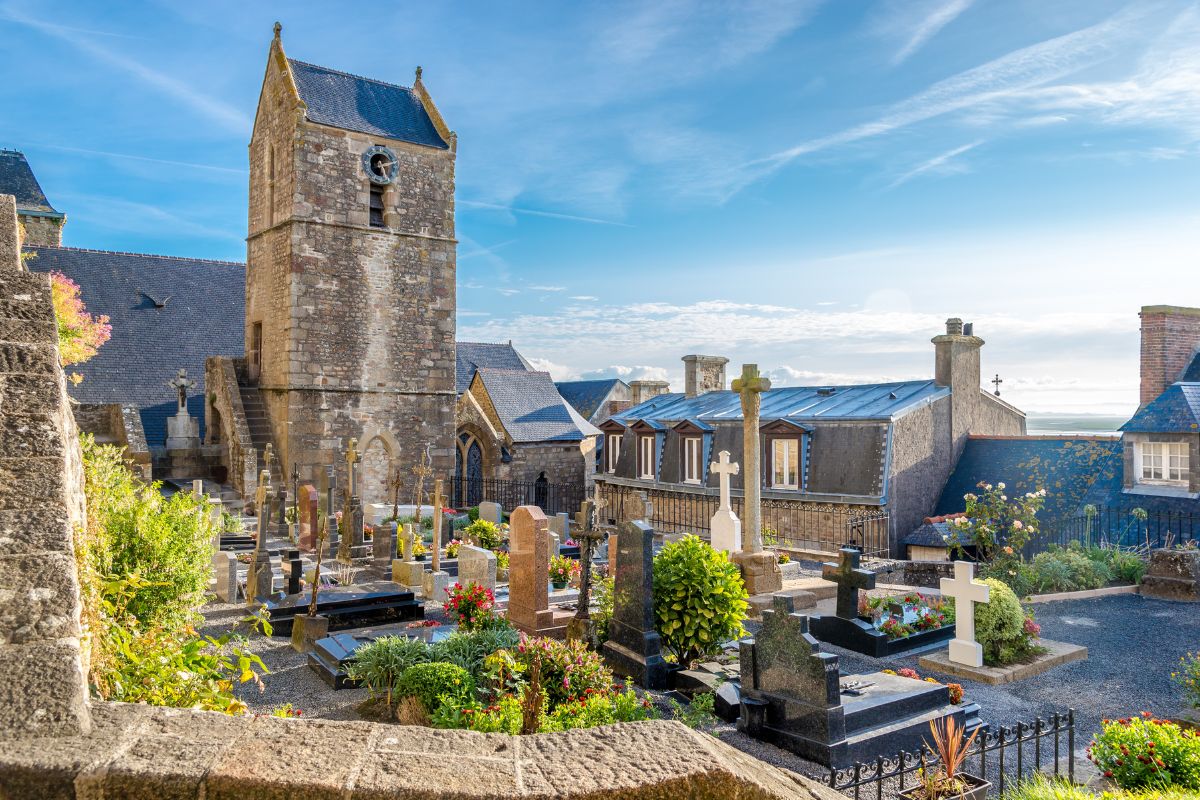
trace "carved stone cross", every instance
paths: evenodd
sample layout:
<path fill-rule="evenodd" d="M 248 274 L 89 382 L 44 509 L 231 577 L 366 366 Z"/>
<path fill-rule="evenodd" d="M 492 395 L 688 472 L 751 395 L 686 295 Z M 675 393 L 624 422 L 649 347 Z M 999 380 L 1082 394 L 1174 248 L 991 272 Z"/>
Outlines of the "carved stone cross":
<path fill-rule="evenodd" d="M 954 566 L 955 574 L 954 578 L 941 578 L 940 589 L 944 596 L 954 597 L 955 603 L 955 639 L 950 642 L 948 656 L 951 661 L 980 668 L 983 664 L 982 646 L 975 640 L 974 621 L 974 604 L 989 602 L 990 587 L 983 583 L 973 579 L 974 564 L 963 561 L 955 561 Z"/>
<path fill-rule="evenodd" d="M 743 439 L 744 451 L 743 462 L 747 466 L 744 482 L 744 500 L 745 536 L 743 542 L 743 552 L 754 553 L 762 551 L 761 508 L 761 490 L 762 474 L 760 460 L 760 421 L 761 393 L 771 388 L 770 380 L 760 375 L 756 364 L 744 364 L 741 376 L 733 381 L 732 390 L 740 395 L 743 417 Z"/>
<path fill-rule="evenodd" d="M 732 554 L 740 552 L 742 547 L 741 522 L 732 510 L 730 482 L 731 476 L 739 474 L 740 469 L 739 464 L 729 462 L 729 451 L 720 451 L 719 461 L 710 464 L 710 470 L 719 476 L 720 498 L 720 505 L 710 521 L 710 542 L 712 547 Z"/>
<path fill-rule="evenodd" d="M 720 494 L 720 510 L 732 510 L 731 503 L 731 493 L 730 482 L 731 476 L 738 475 L 740 471 L 740 464 L 730 462 L 730 452 L 722 450 L 719 454 L 719 460 L 710 464 L 710 471 L 718 475 Z"/>
<path fill-rule="evenodd" d="M 263 458 L 265 470 L 269 473 L 271 470 L 271 466 L 274 460 L 274 450 L 272 442 L 269 442 L 265 445 Z"/>
<path fill-rule="evenodd" d="M 347 463 L 348 474 L 347 497 L 351 498 L 359 496 L 358 489 L 358 476 L 356 470 L 356 465 L 362 462 L 362 456 L 357 450 L 357 438 L 351 438 L 345 455 L 345 459 Z"/>
<path fill-rule="evenodd" d="M 177 391 L 177 414 L 182 416 L 188 414 L 186 406 L 188 390 L 196 387 L 196 382 L 187 378 L 187 374 L 186 369 L 180 369 L 176 377 L 165 385 Z"/>
<path fill-rule="evenodd" d="M 440 571 L 440 552 L 442 544 L 441 538 L 443 519 L 442 507 L 444 503 L 443 490 L 443 479 L 439 478 L 435 480 L 433 501 L 434 505 L 433 513 L 432 571 L 436 573 Z M 420 517 L 420 509 L 418 506 L 417 512 L 418 520 Z"/>
<path fill-rule="evenodd" d="M 859 567 L 861 555 L 857 550 L 843 547 L 840 551 L 840 563 L 827 562 L 822 565 L 822 578 L 838 584 L 836 616 L 846 619 L 855 619 L 858 612 L 858 590 L 863 589 L 871 589 L 875 587 L 876 576 L 874 572 Z"/>

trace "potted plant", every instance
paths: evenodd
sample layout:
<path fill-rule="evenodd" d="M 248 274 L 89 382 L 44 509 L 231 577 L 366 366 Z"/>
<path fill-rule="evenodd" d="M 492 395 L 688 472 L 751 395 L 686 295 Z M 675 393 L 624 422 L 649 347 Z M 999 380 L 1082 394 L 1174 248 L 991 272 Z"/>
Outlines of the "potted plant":
<path fill-rule="evenodd" d="M 549 576 L 551 584 L 555 590 L 561 590 L 566 588 L 574 571 L 579 568 L 577 562 L 567 557 L 557 555 L 551 558 L 549 566 Z"/>
<path fill-rule="evenodd" d="M 414 536 L 412 548 L 412 556 L 414 561 L 424 561 L 427 556 L 427 550 L 420 536 Z"/>
<path fill-rule="evenodd" d="M 497 571 L 497 582 L 504 583 L 508 582 L 509 578 L 509 568 L 510 564 L 508 551 L 500 550 L 494 551 L 496 557 Z"/>
<path fill-rule="evenodd" d="M 918 785 L 899 794 L 906 800 L 985 800 L 991 783 L 961 771 L 961 767 L 980 729 L 977 729 L 968 737 L 963 736 L 964 730 L 954 718 L 947 717 L 930 722 L 934 745 L 932 749 L 936 752 L 940 763 L 924 767 L 918 773 Z"/>

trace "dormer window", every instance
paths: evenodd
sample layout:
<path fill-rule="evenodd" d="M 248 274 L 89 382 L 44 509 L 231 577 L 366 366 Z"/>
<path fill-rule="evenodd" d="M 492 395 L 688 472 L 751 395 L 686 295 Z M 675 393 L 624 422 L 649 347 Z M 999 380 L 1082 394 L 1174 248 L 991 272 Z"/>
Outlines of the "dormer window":
<path fill-rule="evenodd" d="M 371 227 L 380 228 L 386 228 L 384 198 L 385 186 L 371 184 L 370 190 L 369 223 Z"/>
<path fill-rule="evenodd" d="M 605 451 L 606 465 L 606 469 L 608 473 L 615 473 L 619 462 L 623 435 L 619 433 L 606 435 Z"/>
<path fill-rule="evenodd" d="M 800 463 L 799 452 L 800 438 L 776 438 L 772 440 L 772 457 L 771 484 L 773 488 L 784 489 L 799 489 L 799 473 Z"/>
<path fill-rule="evenodd" d="M 1162 442 L 1146 441 L 1136 443 L 1138 483 L 1156 485 L 1187 486 L 1189 481 L 1189 455 L 1187 442 Z"/>
<path fill-rule="evenodd" d="M 643 435 L 638 437 L 638 478 L 645 480 L 656 480 L 655 435 Z"/>
<path fill-rule="evenodd" d="M 702 482 L 703 470 L 703 439 L 699 436 L 688 436 L 683 439 L 682 457 L 683 463 L 683 482 L 697 485 Z"/>

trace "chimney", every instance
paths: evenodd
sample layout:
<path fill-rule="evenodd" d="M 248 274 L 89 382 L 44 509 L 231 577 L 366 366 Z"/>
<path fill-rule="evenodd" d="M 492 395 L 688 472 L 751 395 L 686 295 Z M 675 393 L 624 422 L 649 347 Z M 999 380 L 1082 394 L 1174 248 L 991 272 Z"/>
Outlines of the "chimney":
<path fill-rule="evenodd" d="M 1140 380 L 1140 406 L 1144 406 L 1155 399 L 1171 384 L 1177 381 L 1200 348 L 1200 309 L 1165 305 L 1143 306 L 1139 315 L 1141 319 Z"/>
<path fill-rule="evenodd" d="M 713 391 L 719 391 L 726 389 L 725 366 L 730 360 L 722 356 L 688 355 L 682 358 L 685 365 L 685 395 L 690 398 Z"/>
<path fill-rule="evenodd" d="M 932 342 L 935 346 L 935 383 L 951 389 L 951 441 L 956 459 L 973 425 L 977 405 L 980 401 L 981 389 L 981 375 L 980 350 L 984 343 L 982 339 L 973 335 L 973 326 L 969 328 L 972 333 L 966 333 L 963 321 L 959 318 L 951 318 L 946 321 L 946 334 L 933 337 Z"/>
<path fill-rule="evenodd" d="M 641 403 L 652 398 L 669 392 L 669 384 L 667 381 L 653 380 L 638 380 L 630 382 L 632 404 L 636 406 Z"/>

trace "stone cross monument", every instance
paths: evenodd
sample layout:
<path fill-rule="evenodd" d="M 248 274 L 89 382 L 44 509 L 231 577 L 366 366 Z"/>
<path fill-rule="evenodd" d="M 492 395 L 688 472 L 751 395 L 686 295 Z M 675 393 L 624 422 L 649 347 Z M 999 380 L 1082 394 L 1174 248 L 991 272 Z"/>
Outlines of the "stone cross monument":
<path fill-rule="evenodd" d="M 446 589 L 450 583 L 450 577 L 448 572 L 441 570 L 440 559 L 440 552 L 442 545 L 442 535 L 443 517 L 442 508 L 445 501 L 443 494 L 443 479 L 435 479 L 433 502 L 433 538 L 431 546 L 431 572 L 423 574 L 423 594 L 425 599 L 440 602 L 447 600 Z"/>
<path fill-rule="evenodd" d="M 761 393 L 771 388 L 770 380 L 760 375 L 756 364 L 744 364 L 741 376 L 733 381 L 732 390 L 740 395 L 743 414 L 744 472 L 744 534 L 741 552 L 734 556 L 734 561 L 739 564 L 747 590 L 752 595 L 773 593 L 782 590 L 782 576 L 774 554 L 762 550 L 761 506 L 760 421 Z"/>
<path fill-rule="evenodd" d="M 955 638 L 950 642 L 948 654 L 950 661 L 974 667 L 980 667 L 984 664 L 982 646 L 975 640 L 974 619 L 974 604 L 989 602 L 990 588 L 984 583 L 973 580 L 974 564 L 963 561 L 954 561 L 955 578 L 941 578 L 940 588 L 943 595 L 955 598 Z"/>
<path fill-rule="evenodd" d="M 247 580 L 246 600 L 248 605 L 254 605 L 259 597 L 269 597 L 273 589 L 273 579 L 271 563 L 267 548 L 267 541 L 269 521 L 269 514 L 264 512 L 270 489 L 270 473 L 264 469 L 260 475 L 256 493 L 256 504 L 259 509 L 257 520 L 258 525 L 255 546 Z"/>
<path fill-rule="evenodd" d="M 726 551 L 731 554 L 741 552 L 741 522 L 732 509 L 730 489 L 731 476 L 739 474 L 739 464 L 730 462 L 730 453 L 722 450 L 719 454 L 719 460 L 710 464 L 710 471 L 718 475 L 720 491 L 720 506 L 711 519 L 710 526 L 712 548 Z"/>
<path fill-rule="evenodd" d="M 188 415 L 187 406 L 187 397 L 188 391 L 196 386 L 195 381 L 188 379 L 186 369 L 180 369 L 175 379 L 167 383 L 167 387 L 177 390 L 177 416 L 184 416 Z"/>
<path fill-rule="evenodd" d="M 590 594 L 592 579 L 592 562 L 596 546 L 607 534 L 598 530 L 595 521 L 598 504 L 604 504 L 603 500 L 589 500 L 583 502 L 580 510 L 576 515 L 577 536 L 581 544 L 581 571 L 579 592 L 576 613 L 567 626 L 567 638 L 590 641 L 595 626 L 590 617 Z"/>
<path fill-rule="evenodd" d="M 176 377 L 165 385 L 177 392 L 177 413 L 167 419 L 167 439 L 165 444 L 168 450 L 179 450 L 199 447 L 199 421 L 190 415 L 187 409 L 187 398 L 188 390 L 196 387 L 196 382 L 187 378 L 186 369 L 180 369 Z"/>
<path fill-rule="evenodd" d="M 843 547 L 840 551 L 840 559 L 838 563 L 827 562 L 822 565 L 822 578 L 837 584 L 837 601 L 836 616 L 845 619 L 855 619 L 858 614 L 858 590 L 863 589 L 873 589 L 875 585 L 875 572 L 859 567 L 861 554 L 857 550 Z"/>

